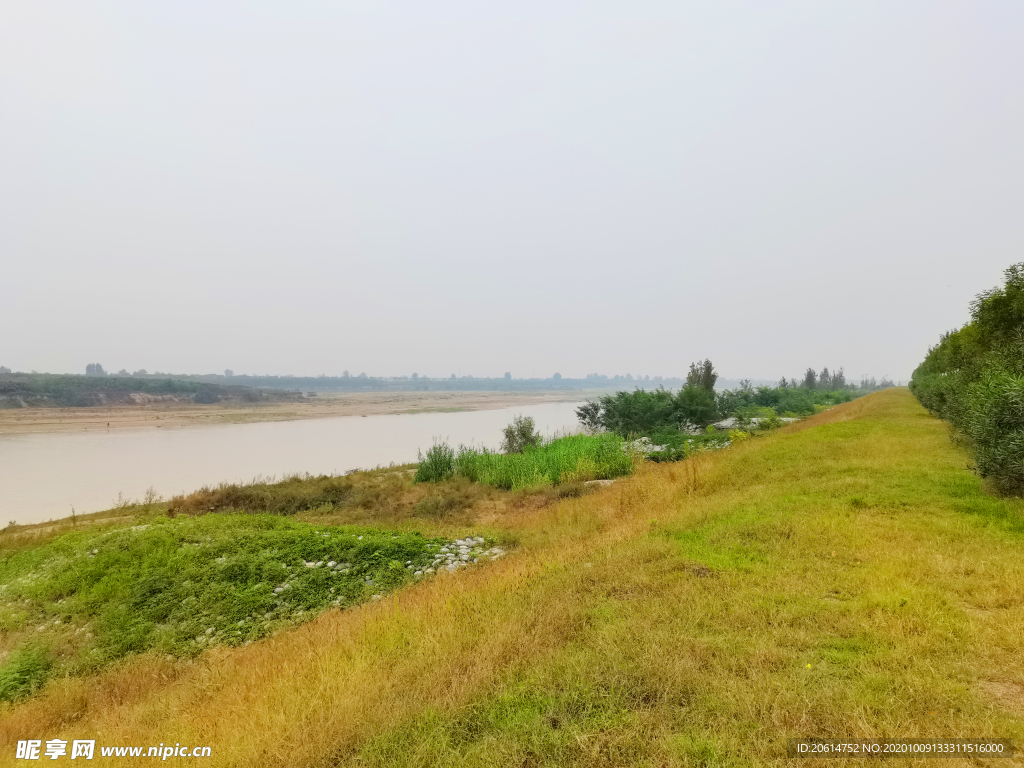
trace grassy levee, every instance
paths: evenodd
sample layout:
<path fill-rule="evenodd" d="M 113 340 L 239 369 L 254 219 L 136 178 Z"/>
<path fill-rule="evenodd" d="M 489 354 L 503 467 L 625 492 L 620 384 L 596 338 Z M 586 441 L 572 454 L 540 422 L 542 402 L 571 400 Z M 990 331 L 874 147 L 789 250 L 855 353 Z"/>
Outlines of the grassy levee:
<path fill-rule="evenodd" d="M 951 444 L 944 424 L 928 415 L 905 389 L 892 389 L 860 399 L 769 435 L 676 464 L 646 465 L 635 475 L 600 491 L 500 521 L 520 547 L 498 562 L 409 587 L 380 602 L 324 614 L 310 623 L 244 647 L 211 649 L 196 659 L 172 661 L 158 654 L 142 655 L 92 676 L 54 681 L 36 698 L 0 709 L 0 761 L 12 762 L 17 738 L 95 738 L 100 745 L 210 744 L 214 752 L 202 764 L 242 766 L 741 765 L 782 764 L 787 737 L 1004 737 L 1024 745 L 1024 503 L 988 496 L 967 468 L 968 458 Z"/>

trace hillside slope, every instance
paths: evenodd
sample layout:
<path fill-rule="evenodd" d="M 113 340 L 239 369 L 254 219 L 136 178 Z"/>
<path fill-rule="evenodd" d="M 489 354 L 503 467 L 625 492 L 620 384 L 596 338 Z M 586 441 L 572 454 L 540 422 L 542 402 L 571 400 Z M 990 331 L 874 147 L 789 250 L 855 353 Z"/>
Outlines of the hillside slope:
<path fill-rule="evenodd" d="M 788 737 L 1002 737 L 1024 742 L 1024 592 L 1024 504 L 986 496 L 941 422 L 929 416 L 906 389 L 891 389 L 848 403 L 775 433 L 677 464 L 647 465 L 637 476 L 500 524 L 520 545 L 505 559 L 423 583 L 361 608 L 326 613 L 311 623 L 244 648 L 210 650 L 193 663 L 146 655 L 90 678 L 53 683 L 36 699 L 0 710 L 0 763 L 12 758 L 17 738 L 96 738 L 98 744 L 145 745 L 175 742 L 213 747 L 204 765 L 266 766 L 735 765 L 782 763 Z"/>

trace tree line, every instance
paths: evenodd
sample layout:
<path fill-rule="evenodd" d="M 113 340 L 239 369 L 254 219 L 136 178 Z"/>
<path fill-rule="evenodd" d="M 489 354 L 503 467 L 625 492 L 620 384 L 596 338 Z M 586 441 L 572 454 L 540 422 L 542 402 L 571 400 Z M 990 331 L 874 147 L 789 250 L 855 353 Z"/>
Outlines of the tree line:
<path fill-rule="evenodd" d="M 834 375 L 824 368 L 821 375 L 810 369 L 802 382 L 795 384 L 783 379 L 777 387 L 754 387 L 746 379 L 738 389 L 715 392 L 718 375 L 710 359 L 692 363 L 684 385 L 676 392 L 661 388 L 650 390 L 620 391 L 586 403 L 577 409 L 577 417 L 586 429 L 612 431 L 624 436 L 648 436 L 654 440 L 665 439 L 668 431 L 698 430 L 724 418 L 772 418 L 782 416 L 798 417 L 814 414 L 819 408 L 849 401 L 863 392 L 847 384 L 841 367 Z"/>
<path fill-rule="evenodd" d="M 959 439 L 972 449 L 976 470 L 1004 493 L 1020 494 L 1024 489 L 1024 262 L 1005 269 L 1005 285 L 977 295 L 970 306 L 971 320 L 959 329 L 943 334 L 915 371 L 910 384 L 911 391 L 927 409 L 953 424 Z"/>

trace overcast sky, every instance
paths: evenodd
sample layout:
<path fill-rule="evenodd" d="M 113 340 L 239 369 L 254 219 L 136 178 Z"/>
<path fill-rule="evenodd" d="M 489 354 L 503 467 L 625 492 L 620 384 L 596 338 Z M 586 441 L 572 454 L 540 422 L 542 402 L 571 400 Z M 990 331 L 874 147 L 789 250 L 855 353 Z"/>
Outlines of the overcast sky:
<path fill-rule="evenodd" d="M 725 377 L 776 378 L 823 366 L 906 379 L 941 332 L 966 322 L 970 297 L 1000 281 L 1003 268 L 1024 258 L 1024 2 L 991 2 L 529 2 L 53 2 L 1 0 L 0 16 L 0 364 L 23 370 L 82 372 L 91 361 L 112 369 L 237 373 L 483 375 L 681 374 L 693 359 L 710 357 Z"/>

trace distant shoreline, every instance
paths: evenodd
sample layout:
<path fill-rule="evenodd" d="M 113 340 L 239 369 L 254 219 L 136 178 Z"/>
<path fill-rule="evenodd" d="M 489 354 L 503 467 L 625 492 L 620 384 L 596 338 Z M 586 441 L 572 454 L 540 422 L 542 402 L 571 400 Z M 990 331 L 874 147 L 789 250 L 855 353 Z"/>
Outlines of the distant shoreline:
<path fill-rule="evenodd" d="M 0 435 L 89 432 L 115 430 L 168 428 L 339 417 L 431 412 L 486 410 L 554 402 L 576 402 L 598 397 L 609 390 L 559 390 L 522 392 L 476 391 L 324 393 L 301 402 L 237 403 L 205 405 L 190 403 L 160 403 L 73 408 L 25 408 L 0 410 Z"/>

